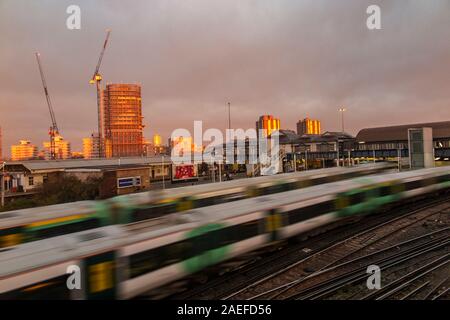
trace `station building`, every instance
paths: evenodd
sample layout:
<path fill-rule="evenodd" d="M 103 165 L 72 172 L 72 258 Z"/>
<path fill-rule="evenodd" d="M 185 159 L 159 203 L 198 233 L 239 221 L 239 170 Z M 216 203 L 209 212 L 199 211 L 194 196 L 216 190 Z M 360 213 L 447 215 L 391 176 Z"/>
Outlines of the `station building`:
<path fill-rule="evenodd" d="M 5 168 L 6 173 L 5 175 L 6 197 L 11 198 L 25 197 L 33 194 L 39 189 L 40 185 L 64 175 L 72 175 L 84 181 L 90 177 L 103 177 L 99 192 L 101 198 L 106 198 L 114 196 L 148 190 L 152 182 L 155 182 L 164 179 L 170 180 L 170 174 L 171 164 L 170 157 L 154 156 L 156 157 L 137 157 L 110 159 L 77 159 L 45 161 L 41 160 L 33 161 L 11 161 L 6 163 Z"/>
<path fill-rule="evenodd" d="M 313 168 L 337 165 L 336 164 L 338 158 L 340 165 L 349 165 L 363 161 L 381 161 L 388 160 L 397 161 L 400 155 L 401 161 L 407 162 L 409 156 L 408 143 L 408 129 L 413 128 L 431 128 L 432 132 L 436 165 L 447 165 L 450 160 L 450 121 L 444 121 L 442 122 L 405 124 L 403 125 L 369 128 L 365 128 L 359 131 L 356 137 L 344 132 L 328 132 L 318 135 L 299 135 L 291 130 L 280 130 L 280 147 L 282 151 L 283 161 L 287 162 L 289 168 L 294 166 L 290 163 L 295 160 Z"/>
<path fill-rule="evenodd" d="M 446 158 L 450 157 L 450 121 L 442 121 L 444 122 L 421 123 L 371 128 L 367 128 L 360 130 L 356 137 L 355 156 L 361 156 L 368 155 L 373 151 L 381 156 L 396 156 L 398 151 L 401 150 L 403 156 L 408 156 L 408 128 L 422 128 L 426 127 L 432 129 L 433 140 L 435 153 L 435 158 Z"/>

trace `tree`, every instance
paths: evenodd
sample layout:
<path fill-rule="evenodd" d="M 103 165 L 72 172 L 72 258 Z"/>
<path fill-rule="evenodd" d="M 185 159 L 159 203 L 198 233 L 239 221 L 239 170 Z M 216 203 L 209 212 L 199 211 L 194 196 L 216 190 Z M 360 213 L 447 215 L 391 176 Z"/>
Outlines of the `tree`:
<path fill-rule="evenodd" d="M 30 199 L 18 199 L 7 204 L 0 211 L 8 211 L 40 206 L 79 201 L 86 200 L 94 200 L 99 198 L 99 189 L 102 182 L 102 178 L 90 177 L 83 181 L 72 175 L 63 175 L 50 180 L 40 186 L 38 193 Z"/>

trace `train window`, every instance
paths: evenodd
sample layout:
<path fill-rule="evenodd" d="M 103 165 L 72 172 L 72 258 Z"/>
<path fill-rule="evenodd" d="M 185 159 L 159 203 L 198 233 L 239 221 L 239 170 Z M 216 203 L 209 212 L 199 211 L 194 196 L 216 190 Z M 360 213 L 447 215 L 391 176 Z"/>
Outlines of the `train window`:
<path fill-rule="evenodd" d="M 312 185 L 310 180 L 305 179 L 301 179 L 303 180 L 300 180 L 296 182 L 297 188 L 298 189 L 304 188 L 308 187 Z"/>
<path fill-rule="evenodd" d="M 350 173 L 344 174 L 341 176 L 339 176 L 340 179 L 338 180 L 350 179 L 355 178 L 360 176 L 361 175 L 356 172 L 354 173 Z"/>
<path fill-rule="evenodd" d="M 166 214 L 172 213 L 176 211 L 176 205 L 172 203 L 170 204 L 166 204 L 155 206 L 148 207 L 144 208 L 136 208 L 132 211 L 131 216 L 131 221 L 134 222 L 150 219 L 162 216 Z"/>
<path fill-rule="evenodd" d="M 438 181 L 437 177 L 432 177 L 422 180 L 422 186 L 424 187 L 432 185 L 437 183 Z"/>
<path fill-rule="evenodd" d="M 101 226 L 100 220 L 97 218 L 87 219 L 82 221 L 74 222 L 61 225 L 51 226 L 35 230 L 26 230 L 30 233 L 30 237 L 34 240 L 39 240 L 66 234 L 82 231 L 97 228 Z"/>
<path fill-rule="evenodd" d="M 146 273 L 153 271 L 159 268 L 163 259 L 164 247 L 160 247 L 145 251 L 134 254 L 129 257 L 129 266 L 130 278 L 134 278 Z"/>
<path fill-rule="evenodd" d="M 446 175 L 439 176 L 438 181 L 439 182 L 441 183 L 444 182 L 450 181 L 450 174 Z"/>
<path fill-rule="evenodd" d="M 245 194 L 244 194 L 240 192 L 236 192 L 238 193 L 228 194 L 227 194 L 220 196 L 215 197 L 215 201 L 214 204 L 218 204 L 227 203 L 233 201 L 241 200 L 241 199 L 245 198 Z"/>
<path fill-rule="evenodd" d="M 391 194 L 391 186 L 382 186 L 380 187 L 379 188 L 379 195 L 382 196 L 387 196 Z"/>
<path fill-rule="evenodd" d="M 189 258 L 189 253 L 191 250 L 191 244 L 189 240 L 184 240 L 186 241 L 181 241 L 165 246 L 165 249 L 163 254 L 164 258 L 163 263 L 162 261 L 161 267 L 167 265 L 173 264 L 186 259 Z"/>
<path fill-rule="evenodd" d="M 286 191 L 285 189 L 285 185 L 283 184 L 275 184 L 270 186 L 262 188 L 262 195 L 267 195 L 281 192 Z"/>
<path fill-rule="evenodd" d="M 207 250 L 213 249 L 230 244 L 236 242 L 242 241 L 253 237 L 259 235 L 259 220 L 255 220 L 244 223 L 236 225 L 213 231 L 208 236 L 209 239 L 213 239 L 213 244 L 209 245 Z"/>
<path fill-rule="evenodd" d="M 202 253 L 208 250 L 213 249 L 217 247 L 216 238 L 217 240 L 217 235 L 218 234 L 213 231 L 212 232 L 208 232 L 191 238 L 193 245 L 191 249 L 191 256 L 194 256 Z"/>
<path fill-rule="evenodd" d="M 243 224 L 231 226 L 210 231 L 188 239 L 134 254 L 129 257 L 130 274 L 130 278 L 134 278 L 165 266 L 179 262 L 203 253 L 206 251 L 218 248 L 235 242 L 244 240 L 255 236 L 259 234 L 259 220 L 255 220 Z"/>
<path fill-rule="evenodd" d="M 216 204 L 215 201 L 216 201 L 215 197 L 209 197 L 205 198 L 199 199 L 194 200 L 194 207 L 196 208 L 208 206 Z"/>
<path fill-rule="evenodd" d="M 251 238 L 257 236 L 259 233 L 259 220 L 252 220 L 254 221 L 246 222 L 246 223 L 235 226 L 235 231 L 234 242 L 236 242 Z"/>
<path fill-rule="evenodd" d="M 414 181 L 410 181 L 405 183 L 405 190 L 407 191 L 419 188 L 421 187 L 421 182 L 420 180 L 416 180 Z"/>
<path fill-rule="evenodd" d="M 288 213 L 289 224 L 292 224 L 307 220 L 330 212 L 334 211 L 334 201 L 330 200 L 325 202 L 305 207 L 296 209 Z"/>
<path fill-rule="evenodd" d="M 286 191 L 295 190 L 299 187 L 298 186 L 297 182 L 288 182 L 290 183 L 286 183 L 285 186 Z"/>
<path fill-rule="evenodd" d="M 64 276 L 57 277 L 40 282 L 8 292 L 0 294 L 0 300 L 66 300 L 70 299 L 70 294 L 71 290 L 68 289 L 66 283 L 68 275 L 62 275 Z"/>
<path fill-rule="evenodd" d="M 312 185 L 316 185 L 323 184 L 329 182 L 330 177 L 319 177 L 321 178 L 312 179 Z"/>
<path fill-rule="evenodd" d="M 327 177 L 327 181 L 328 183 L 335 182 L 342 180 L 351 178 L 351 174 L 338 174 L 336 175 L 331 175 Z"/>
<path fill-rule="evenodd" d="M 361 191 L 357 192 L 348 196 L 349 200 L 349 205 L 355 205 L 360 203 L 364 201 L 365 200 L 365 196 L 366 192 L 364 191 Z"/>
<path fill-rule="evenodd" d="M 191 239 L 193 246 L 191 249 L 191 257 L 202 253 L 206 251 L 211 250 L 237 242 L 242 241 L 255 236 L 259 234 L 259 220 L 254 220 L 243 224 L 235 225 L 214 230 L 197 236 L 192 238 Z"/>
<path fill-rule="evenodd" d="M 187 240 L 180 241 L 156 248 L 134 254 L 129 257 L 130 278 L 134 278 L 157 269 L 188 259 L 191 255 L 192 250 L 191 239 L 185 239 Z"/>

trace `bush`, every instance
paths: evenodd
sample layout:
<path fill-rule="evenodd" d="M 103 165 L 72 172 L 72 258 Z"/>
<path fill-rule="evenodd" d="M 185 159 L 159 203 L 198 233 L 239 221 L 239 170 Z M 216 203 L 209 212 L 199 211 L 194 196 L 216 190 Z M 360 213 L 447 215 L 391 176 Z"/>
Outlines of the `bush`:
<path fill-rule="evenodd" d="M 100 178 L 89 177 L 86 181 L 82 181 L 74 176 L 71 175 L 67 176 L 63 176 L 43 184 L 41 191 L 37 196 L 37 200 L 46 202 L 61 203 L 78 201 L 83 200 L 93 200 L 98 198 L 99 194 L 99 187 L 101 182 Z"/>

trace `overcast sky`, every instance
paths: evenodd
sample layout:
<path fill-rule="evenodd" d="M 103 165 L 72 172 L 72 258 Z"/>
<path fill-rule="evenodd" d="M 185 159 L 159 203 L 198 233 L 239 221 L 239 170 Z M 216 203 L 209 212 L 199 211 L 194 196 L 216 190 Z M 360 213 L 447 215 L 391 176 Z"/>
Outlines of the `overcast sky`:
<path fill-rule="evenodd" d="M 29 139 L 41 149 L 50 122 L 34 52 L 40 51 L 61 135 L 72 142 L 72 149 L 81 151 L 81 139 L 96 129 L 96 91 L 88 82 L 93 73 L 107 28 L 112 29 L 110 41 L 102 63 L 101 73 L 105 82 L 142 83 L 142 97 L 145 128 L 144 135 L 149 138 L 156 132 L 162 134 L 165 141 L 174 128 L 192 128 L 194 120 L 204 120 L 204 127 L 226 128 L 227 124 L 227 101 L 232 102 L 232 127 L 253 128 L 259 115 L 272 114 L 280 118 L 282 129 L 295 129 L 296 121 L 305 117 L 321 119 L 323 130 L 340 130 L 339 106 L 346 106 L 346 131 L 355 134 L 364 127 L 431 121 L 450 120 L 450 0 L 341 0 L 135 0 L 131 1 L 113 0 L 0 0 L 0 124 L 3 128 L 3 147 L 9 154 L 9 146 L 21 139 Z M 381 6 L 382 30 L 369 31 L 366 26 L 366 9 L 371 3 Z M 71 3 L 81 6 L 81 30 L 66 29 L 67 8 Z"/>

